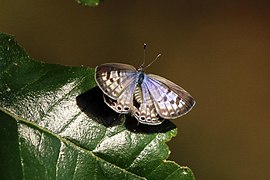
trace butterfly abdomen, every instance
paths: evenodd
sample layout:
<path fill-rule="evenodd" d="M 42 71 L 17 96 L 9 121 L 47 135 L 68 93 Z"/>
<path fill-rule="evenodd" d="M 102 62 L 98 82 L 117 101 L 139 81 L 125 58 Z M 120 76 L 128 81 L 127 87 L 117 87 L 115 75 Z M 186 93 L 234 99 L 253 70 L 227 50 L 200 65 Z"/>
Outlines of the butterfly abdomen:
<path fill-rule="evenodd" d="M 141 104 L 143 100 L 142 97 L 142 91 L 140 86 L 136 86 L 134 93 L 134 100 L 139 104 Z"/>

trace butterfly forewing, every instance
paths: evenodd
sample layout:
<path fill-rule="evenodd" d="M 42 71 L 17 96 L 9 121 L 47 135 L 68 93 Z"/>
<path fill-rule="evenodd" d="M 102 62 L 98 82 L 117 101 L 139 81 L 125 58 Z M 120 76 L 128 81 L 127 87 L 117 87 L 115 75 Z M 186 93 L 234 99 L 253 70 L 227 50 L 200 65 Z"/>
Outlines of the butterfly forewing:
<path fill-rule="evenodd" d="M 195 102 L 191 95 L 182 88 L 170 81 L 166 79 L 159 76 L 150 74 L 146 76 L 145 82 L 146 84 L 148 89 L 151 89 L 150 94 L 154 102 L 157 112 L 162 118 L 169 119 L 173 119 L 181 116 L 185 114 L 194 106 Z"/>
<path fill-rule="evenodd" d="M 95 78 L 98 85 L 103 92 L 105 94 L 111 98 L 116 100 L 130 84 L 134 83 L 136 79 L 136 70 L 133 66 L 124 64 L 117 63 L 113 63 L 111 64 L 104 64 L 96 67 L 96 71 Z"/>

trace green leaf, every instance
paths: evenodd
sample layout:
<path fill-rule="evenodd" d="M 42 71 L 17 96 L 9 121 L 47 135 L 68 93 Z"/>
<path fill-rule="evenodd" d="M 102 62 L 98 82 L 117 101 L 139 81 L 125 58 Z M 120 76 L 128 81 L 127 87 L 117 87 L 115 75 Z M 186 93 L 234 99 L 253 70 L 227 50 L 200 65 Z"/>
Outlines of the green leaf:
<path fill-rule="evenodd" d="M 102 0 L 75 0 L 80 4 L 86 6 L 98 6 L 99 4 Z"/>
<path fill-rule="evenodd" d="M 49 64 L 32 60 L 20 46 L 14 40 L 12 36 L 0 33 L 0 163 L 0 179 L 45 179 L 100 179 L 194 179 L 190 168 L 178 166 L 175 162 L 165 160 L 169 155 L 169 150 L 166 144 L 177 132 L 175 126 L 169 121 L 165 121 L 162 125 L 156 126 L 138 125 L 136 120 L 129 116 L 119 116 L 104 104 L 101 91 L 96 86 L 94 78 L 94 69 L 83 67 L 70 67 L 61 65 Z"/>

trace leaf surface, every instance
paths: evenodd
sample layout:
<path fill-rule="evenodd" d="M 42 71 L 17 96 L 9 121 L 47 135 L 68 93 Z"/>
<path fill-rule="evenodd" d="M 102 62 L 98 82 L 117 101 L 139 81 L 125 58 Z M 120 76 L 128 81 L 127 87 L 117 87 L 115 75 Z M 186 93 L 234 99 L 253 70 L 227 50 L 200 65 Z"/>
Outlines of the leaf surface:
<path fill-rule="evenodd" d="M 138 125 L 135 118 L 128 116 L 119 116 L 104 104 L 101 91 L 96 87 L 94 76 L 94 69 L 83 67 L 71 67 L 53 64 L 48 64 L 31 59 L 26 53 L 14 40 L 12 36 L 0 33 L 0 163 L 0 171 L 5 173 L 0 173 L 0 179 L 45 179 L 183 179 L 187 180 L 194 179 L 192 172 L 189 168 L 180 166 L 172 161 L 167 161 L 169 150 L 166 144 L 177 132 L 176 128 L 170 121 L 166 121 L 160 126 Z"/>
<path fill-rule="evenodd" d="M 98 6 L 102 0 L 75 0 L 80 4 L 86 6 Z"/>

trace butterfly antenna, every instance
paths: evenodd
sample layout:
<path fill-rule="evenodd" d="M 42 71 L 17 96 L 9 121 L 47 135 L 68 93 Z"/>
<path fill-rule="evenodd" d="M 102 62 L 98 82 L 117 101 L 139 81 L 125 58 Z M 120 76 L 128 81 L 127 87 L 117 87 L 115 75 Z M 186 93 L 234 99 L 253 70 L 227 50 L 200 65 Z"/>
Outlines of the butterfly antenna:
<path fill-rule="evenodd" d="M 147 66 L 143 68 L 144 70 L 153 64 L 161 55 L 162 54 L 158 54 L 154 60 L 149 64 Z"/>
<path fill-rule="evenodd" d="M 143 46 L 144 53 L 143 54 L 143 62 L 141 66 L 142 67 L 143 67 L 145 63 L 146 49 L 146 43 L 144 43 Z"/>

